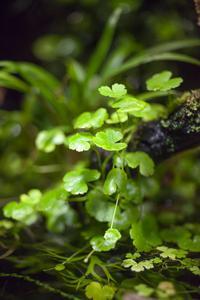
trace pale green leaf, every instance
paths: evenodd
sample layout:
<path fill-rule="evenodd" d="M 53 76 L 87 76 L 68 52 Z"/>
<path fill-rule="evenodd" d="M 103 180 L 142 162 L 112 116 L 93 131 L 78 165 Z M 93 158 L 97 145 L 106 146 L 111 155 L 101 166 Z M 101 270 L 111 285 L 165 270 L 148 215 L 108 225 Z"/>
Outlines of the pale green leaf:
<path fill-rule="evenodd" d="M 54 128 L 54 129 L 42 131 L 39 133 L 36 139 L 36 145 L 38 149 L 48 153 L 54 151 L 57 144 L 58 145 L 63 144 L 65 140 L 65 136 L 63 132 L 60 128 Z"/>
<path fill-rule="evenodd" d="M 37 216 L 32 206 L 26 203 L 20 202 L 19 203 L 14 201 L 9 203 L 3 208 L 4 217 L 11 218 L 15 220 L 20 221 L 28 225 L 29 225 L 35 222 L 37 218 Z"/>
<path fill-rule="evenodd" d="M 145 260 L 138 262 L 134 261 L 136 260 L 130 259 L 125 259 L 123 262 L 123 266 L 126 268 L 131 268 L 132 271 L 137 272 L 141 272 L 145 270 L 146 268 L 146 270 L 154 268 L 154 266 L 152 260 Z"/>
<path fill-rule="evenodd" d="M 86 288 L 86 296 L 88 299 L 99 300 L 112 300 L 114 296 L 115 292 L 116 289 L 114 287 L 107 285 L 101 286 L 100 283 L 96 282 L 91 282 Z"/>
<path fill-rule="evenodd" d="M 114 83 L 116 84 L 113 84 L 111 88 L 107 86 L 103 86 L 98 89 L 100 94 L 104 96 L 105 96 L 118 99 L 119 98 L 120 98 L 126 95 L 127 93 L 126 87 L 122 84 Z"/>
<path fill-rule="evenodd" d="M 88 133 L 86 133 L 82 132 L 84 133 L 77 133 L 67 138 L 65 144 L 67 144 L 70 150 L 76 150 L 77 152 L 88 151 L 90 148 L 91 147 L 92 135 Z"/>
<path fill-rule="evenodd" d="M 87 129 L 92 128 L 98 128 L 102 127 L 104 123 L 108 118 L 108 114 L 106 110 L 107 109 L 101 108 L 95 112 L 91 113 L 92 112 L 85 112 L 83 113 L 75 120 L 74 127 L 75 128 Z"/>
<path fill-rule="evenodd" d="M 115 245 L 117 241 L 121 238 L 121 234 L 120 233 L 117 229 L 111 228 L 110 228 L 105 232 L 104 237 L 105 240 L 107 245 Z"/>
<path fill-rule="evenodd" d="M 179 77 L 173 78 L 171 80 L 172 73 L 169 71 L 164 71 L 156 74 L 151 77 L 151 78 L 147 80 L 147 89 L 150 91 L 168 91 L 177 87 L 181 84 L 183 80 Z"/>
<path fill-rule="evenodd" d="M 109 119 L 107 120 L 106 121 L 107 124 L 112 124 L 123 123 L 127 121 L 128 120 L 128 116 L 127 113 L 121 112 L 117 112 L 119 111 L 112 113 Z"/>
<path fill-rule="evenodd" d="M 187 254 L 187 251 L 181 249 L 169 248 L 165 246 L 161 246 L 156 248 L 161 252 L 160 256 L 164 258 L 170 258 L 172 260 L 176 260 L 176 258 L 185 258 Z"/>
<path fill-rule="evenodd" d="M 105 233 L 103 237 L 101 236 L 95 236 L 90 242 L 93 249 L 98 252 L 108 251 L 114 248 L 115 248 L 117 241 L 121 238 L 121 234 L 120 233 L 117 229 L 111 228 L 109 228 Z"/>
<path fill-rule="evenodd" d="M 20 201 L 24 203 L 26 203 L 32 206 L 33 206 L 39 203 L 42 196 L 42 194 L 39 190 L 35 189 L 28 191 L 28 194 L 22 194 L 20 197 Z"/>
<path fill-rule="evenodd" d="M 128 97 L 123 98 L 123 99 L 116 102 L 112 102 L 111 105 L 114 108 L 118 109 L 117 113 L 129 113 L 129 114 L 137 116 L 138 113 L 144 110 L 144 108 L 150 105 L 142 100 L 136 99 L 138 98 L 128 96 Z"/>
<path fill-rule="evenodd" d="M 87 284 L 86 291 L 86 297 L 89 299 L 97 300 L 101 300 L 100 296 L 102 291 L 102 287 L 101 287 L 100 283 L 96 282 L 91 282 L 88 286 Z"/>

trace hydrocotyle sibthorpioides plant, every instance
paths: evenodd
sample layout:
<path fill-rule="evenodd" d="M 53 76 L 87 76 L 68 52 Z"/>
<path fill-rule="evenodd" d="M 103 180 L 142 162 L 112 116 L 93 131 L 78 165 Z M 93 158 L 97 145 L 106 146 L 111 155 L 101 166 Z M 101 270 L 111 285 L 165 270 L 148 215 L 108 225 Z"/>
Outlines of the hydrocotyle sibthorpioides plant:
<path fill-rule="evenodd" d="M 124 85 L 116 83 L 111 86 L 101 86 L 98 90 L 101 97 L 106 97 L 107 103 L 106 107 L 101 107 L 94 111 L 83 112 L 74 119 L 72 125 L 67 128 L 58 127 L 40 132 L 36 140 L 36 145 L 39 150 L 48 153 L 56 151 L 56 147 L 65 147 L 67 153 L 78 153 L 79 161 L 68 169 L 57 185 L 43 192 L 38 189 L 32 189 L 26 194 L 21 195 L 20 200 L 11 202 L 4 206 L 3 212 L 5 217 L 17 222 L 20 228 L 35 224 L 42 216 L 46 221 L 48 230 L 55 232 L 68 232 L 69 228 L 74 235 L 78 236 L 78 247 L 85 246 L 82 257 L 77 259 L 77 263 L 83 270 L 75 281 L 75 286 L 85 291 L 86 298 L 95 300 L 119 298 L 126 289 L 126 282 L 118 284 L 123 273 L 129 271 L 133 276 L 133 290 L 143 296 L 157 296 L 162 298 L 177 297 L 179 290 L 183 291 L 185 286 L 180 286 L 162 279 L 156 280 L 152 286 L 142 283 L 136 275 L 141 272 L 147 272 L 147 276 L 154 276 L 147 270 L 163 270 L 168 266 L 180 270 L 187 269 L 195 275 L 200 275 L 199 261 L 189 255 L 200 250 L 200 235 L 195 235 L 193 227 L 173 225 L 173 232 L 161 224 L 155 213 L 154 197 L 157 195 L 159 187 L 155 172 L 155 163 L 151 156 L 146 152 L 130 146 L 134 141 L 134 136 L 142 124 L 151 124 L 159 119 L 164 122 L 170 112 L 170 105 L 154 103 L 146 99 L 165 93 L 166 97 L 181 84 L 183 78 L 177 77 L 173 78 L 171 71 L 164 71 L 149 78 L 146 83 L 148 90 L 144 97 L 130 95 Z M 59 261 L 53 266 L 53 270 L 65 278 L 69 277 L 67 266 L 70 261 L 71 275 L 77 267 L 76 261 L 71 258 L 57 257 Z M 113 269 L 117 272 L 116 278 L 110 274 Z M 73 244 L 73 238 L 69 237 L 69 242 Z M 96 270 L 95 265 L 102 271 Z M 3 222 L 9 222 L 6 218 Z"/>

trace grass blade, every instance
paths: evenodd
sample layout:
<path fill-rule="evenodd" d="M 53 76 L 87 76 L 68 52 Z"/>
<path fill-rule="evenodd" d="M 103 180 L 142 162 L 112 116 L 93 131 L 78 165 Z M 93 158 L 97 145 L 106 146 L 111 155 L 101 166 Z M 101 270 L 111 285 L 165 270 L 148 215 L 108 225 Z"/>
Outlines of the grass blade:
<path fill-rule="evenodd" d="M 10 74 L 5 72 L 6 71 L 0 71 L 0 86 L 6 88 L 13 89 L 21 92 L 25 92 L 25 93 L 29 91 L 29 86 L 21 80 L 14 76 Z"/>
<path fill-rule="evenodd" d="M 167 53 L 154 54 L 154 55 L 150 53 L 146 53 L 142 55 L 139 55 L 131 59 L 124 63 L 121 67 L 112 70 L 102 79 L 106 80 L 113 76 L 120 74 L 131 69 L 147 63 L 150 63 L 156 61 L 178 61 L 182 62 L 189 63 L 200 66 L 200 60 L 191 57 L 187 55 L 176 53 L 171 52 L 167 52 Z"/>
<path fill-rule="evenodd" d="M 160 53 L 173 51 L 186 48 L 190 48 L 200 46 L 200 39 L 186 39 L 184 40 L 174 41 L 166 43 L 152 47 L 147 51 L 150 53 L 150 50 L 153 54 L 157 53 Z"/>
<path fill-rule="evenodd" d="M 113 13 L 110 18 L 109 18 L 101 38 L 90 60 L 88 65 L 86 78 L 86 82 L 88 82 L 95 73 L 98 72 L 99 68 L 102 64 L 103 61 L 107 55 L 110 48 L 115 30 L 117 24 L 122 10 L 121 8 L 117 8 Z"/>

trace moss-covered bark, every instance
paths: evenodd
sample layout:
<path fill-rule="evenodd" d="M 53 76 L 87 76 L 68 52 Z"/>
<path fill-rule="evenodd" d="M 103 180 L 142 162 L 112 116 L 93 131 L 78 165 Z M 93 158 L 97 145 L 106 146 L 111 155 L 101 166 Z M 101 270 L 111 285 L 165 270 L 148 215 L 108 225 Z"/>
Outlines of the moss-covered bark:
<path fill-rule="evenodd" d="M 168 119 L 164 120 L 149 122 L 143 124 L 138 130 L 134 136 L 133 141 L 129 145 L 129 151 L 137 150 L 141 150 L 149 153 L 154 160 L 158 162 L 170 157 L 174 154 L 188 149 L 196 147 L 200 145 L 200 90 L 195 90 L 185 95 L 185 101 L 180 105 L 169 115 Z"/>

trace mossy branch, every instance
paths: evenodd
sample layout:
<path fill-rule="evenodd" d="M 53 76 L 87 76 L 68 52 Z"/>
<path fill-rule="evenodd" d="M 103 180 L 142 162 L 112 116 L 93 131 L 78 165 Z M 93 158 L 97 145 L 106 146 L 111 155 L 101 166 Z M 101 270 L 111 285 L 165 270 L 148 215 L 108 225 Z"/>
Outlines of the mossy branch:
<path fill-rule="evenodd" d="M 200 90 L 196 90 L 186 94 L 184 102 L 180 105 L 169 115 L 168 119 L 164 120 L 149 122 L 142 124 L 137 131 L 129 145 L 129 151 L 140 150 L 144 151 L 150 154 L 153 159 L 157 162 L 164 160 L 179 152 L 196 147 L 200 145 Z"/>

